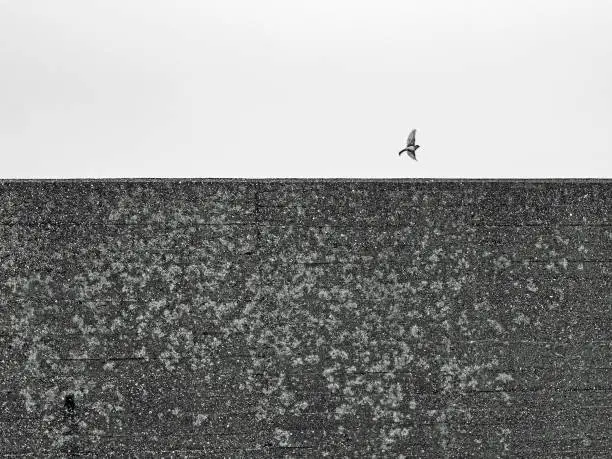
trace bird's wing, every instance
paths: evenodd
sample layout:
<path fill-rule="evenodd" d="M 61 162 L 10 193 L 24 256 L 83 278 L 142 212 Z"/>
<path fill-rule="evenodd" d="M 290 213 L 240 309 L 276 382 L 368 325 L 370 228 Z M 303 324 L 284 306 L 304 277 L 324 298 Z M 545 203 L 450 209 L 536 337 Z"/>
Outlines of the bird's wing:
<path fill-rule="evenodd" d="M 410 133 L 407 140 L 407 146 L 410 146 L 415 144 L 415 139 L 416 129 L 413 129 Z"/>
<path fill-rule="evenodd" d="M 403 152 L 407 152 L 409 150 L 406 148 L 404 149 L 402 149 L 399 153 L 400 157 Z"/>

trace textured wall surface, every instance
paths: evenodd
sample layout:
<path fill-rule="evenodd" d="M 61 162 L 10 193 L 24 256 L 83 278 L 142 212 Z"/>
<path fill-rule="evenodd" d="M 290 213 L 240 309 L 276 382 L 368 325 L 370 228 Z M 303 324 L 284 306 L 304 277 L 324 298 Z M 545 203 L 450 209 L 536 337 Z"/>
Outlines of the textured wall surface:
<path fill-rule="evenodd" d="M 612 456 L 612 181 L 271 181 L 139 180 L 133 181 L 0 181 L 0 454 L 17 456 L 248 457 L 608 457 Z"/>

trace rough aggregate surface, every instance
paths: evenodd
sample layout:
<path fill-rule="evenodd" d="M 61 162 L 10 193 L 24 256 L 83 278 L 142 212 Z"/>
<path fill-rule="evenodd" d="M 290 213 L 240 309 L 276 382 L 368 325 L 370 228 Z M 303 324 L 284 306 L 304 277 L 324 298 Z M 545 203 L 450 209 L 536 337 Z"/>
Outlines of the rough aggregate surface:
<path fill-rule="evenodd" d="M 152 180 L 0 181 L 0 455 L 7 457 L 453 457 L 612 457 L 612 180 L 501 181 L 439 180 L 189 180 Z"/>

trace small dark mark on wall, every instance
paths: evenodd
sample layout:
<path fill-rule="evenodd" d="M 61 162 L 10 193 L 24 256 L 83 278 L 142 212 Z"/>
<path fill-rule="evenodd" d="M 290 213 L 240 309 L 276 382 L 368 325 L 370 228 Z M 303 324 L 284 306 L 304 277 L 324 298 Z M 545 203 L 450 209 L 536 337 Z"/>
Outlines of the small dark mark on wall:
<path fill-rule="evenodd" d="M 64 399 L 64 406 L 66 414 L 70 417 L 74 417 L 75 413 L 76 407 L 75 399 L 73 394 L 67 394 Z"/>

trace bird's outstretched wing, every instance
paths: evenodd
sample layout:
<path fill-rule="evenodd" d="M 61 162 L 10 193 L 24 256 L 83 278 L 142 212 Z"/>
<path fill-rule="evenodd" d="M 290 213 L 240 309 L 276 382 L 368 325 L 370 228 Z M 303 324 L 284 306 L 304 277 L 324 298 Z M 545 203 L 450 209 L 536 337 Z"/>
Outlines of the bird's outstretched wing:
<path fill-rule="evenodd" d="M 416 129 L 413 129 L 408 136 L 408 140 L 406 141 L 406 145 L 409 146 L 414 145 L 414 137 L 416 134 Z"/>
<path fill-rule="evenodd" d="M 413 129 L 410 133 L 407 139 L 407 146 L 410 146 L 415 145 L 415 139 L 416 129 Z"/>

